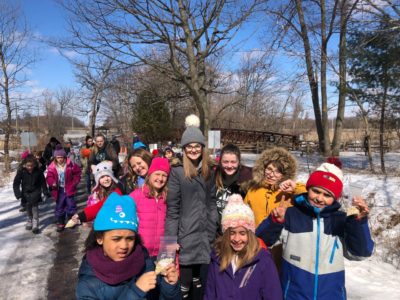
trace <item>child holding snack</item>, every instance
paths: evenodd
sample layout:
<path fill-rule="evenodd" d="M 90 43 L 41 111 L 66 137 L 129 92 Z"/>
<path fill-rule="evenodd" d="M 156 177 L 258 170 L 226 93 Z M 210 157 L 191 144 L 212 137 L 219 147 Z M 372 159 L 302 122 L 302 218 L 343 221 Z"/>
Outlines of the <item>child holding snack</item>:
<path fill-rule="evenodd" d="M 211 256 L 211 263 L 209 267 L 206 291 L 205 296 L 205 300 L 228 299 L 244 300 L 251 299 L 278 300 L 283 299 L 278 274 L 270 253 L 266 250 L 262 248 L 254 233 L 255 231 L 255 224 L 254 215 L 252 211 L 243 201 L 242 197 L 238 194 L 234 194 L 228 197 L 228 202 L 222 214 L 222 218 L 221 222 L 223 235 L 218 238 Z"/>
<path fill-rule="evenodd" d="M 261 237 L 268 246 L 272 245 L 279 241 L 283 242 L 283 272 L 281 281 L 285 299 L 346 299 L 344 267 L 344 257 L 351 259 L 359 260 L 371 256 L 374 244 L 369 231 L 367 217 L 369 210 L 367 205 L 361 197 L 353 197 L 353 204 L 357 209 L 356 215 L 350 215 L 346 216 L 345 212 L 339 211 L 340 205 L 338 201 L 343 189 L 343 173 L 336 165 L 324 162 L 317 170 L 310 175 L 306 185 L 307 193 L 296 197 L 294 206 L 287 208 L 283 200 L 280 205 L 273 210 L 270 216 L 261 223 L 256 232 L 257 236 Z"/>
<path fill-rule="evenodd" d="M 135 204 L 129 196 L 120 196 L 116 193 L 112 193 L 100 210 L 94 222 L 94 229 L 90 233 L 86 241 L 85 255 L 80 266 L 76 294 L 77 300 L 90 299 L 146 299 L 149 292 L 157 286 L 160 288 L 161 299 L 180 299 L 180 293 L 177 270 L 174 264 L 170 264 L 166 270 L 164 276 L 157 276 L 154 270 L 154 265 L 148 254 L 147 250 L 142 246 L 138 232 L 138 219 Z"/>

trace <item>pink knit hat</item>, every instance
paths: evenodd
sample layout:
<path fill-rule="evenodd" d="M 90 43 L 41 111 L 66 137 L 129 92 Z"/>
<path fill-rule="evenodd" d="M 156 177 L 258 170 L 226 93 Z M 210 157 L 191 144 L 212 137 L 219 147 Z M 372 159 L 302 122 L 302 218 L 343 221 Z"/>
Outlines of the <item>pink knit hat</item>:
<path fill-rule="evenodd" d="M 228 203 L 222 213 L 221 226 L 222 224 L 222 231 L 225 232 L 228 228 L 232 227 L 233 228 L 241 226 L 255 233 L 255 219 L 254 214 L 250 207 L 243 202 L 241 195 L 237 194 L 233 194 L 227 198 Z"/>
<path fill-rule="evenodd" d="M 25 150 L 21 155 L 21 159 L 23 160 L 27 158 L 30 153 L 30 151 L 29 150 Z"/>
<path fill-rule="evenodd" d="M 159 157 L 155 157 L 152 161 L 148 171 L 148 176 L 149 176 L 156 171 L 163 171 L 169 175 L 170 171 L 170 167 L 169 162 L 167 158 Z"/>

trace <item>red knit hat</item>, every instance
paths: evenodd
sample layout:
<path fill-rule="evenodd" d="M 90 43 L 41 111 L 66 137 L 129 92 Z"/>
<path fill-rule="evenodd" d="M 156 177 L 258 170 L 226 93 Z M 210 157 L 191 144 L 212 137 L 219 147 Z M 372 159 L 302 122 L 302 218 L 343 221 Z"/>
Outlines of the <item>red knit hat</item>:
<path fill-rule="evenodd" d="M 311 174 L 307 182 L 306 186 L 307 190 L 313 186 L 320 187 L 328 191 L 333 195 L 336 200 L 341 196 L 343 188 L 343 174 L 341 170 L 336 165 L 329 163 L 324 163 L 319 167 L 318 167 L 316 171 Z"/>
<path fill-rule="evenodd" d="M 148 171 L 148 176 L 149 176 L 156 171 L 163 171 L 169 175 L 170 171 L 170 167 L 168 159 L 161 157 L 154 157 L 152 161 Z"/>

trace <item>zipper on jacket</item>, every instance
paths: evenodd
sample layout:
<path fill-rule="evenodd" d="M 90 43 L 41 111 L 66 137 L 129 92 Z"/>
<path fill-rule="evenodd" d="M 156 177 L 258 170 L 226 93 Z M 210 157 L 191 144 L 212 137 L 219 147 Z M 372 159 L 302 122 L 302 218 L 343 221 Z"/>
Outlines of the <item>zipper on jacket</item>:
<path fill-rule="evenodd" d="M 334 256 L 337 248 L 338 249 L 339 249 L 339 245 L 337 240 L 337 236 L 334 241 L 334 243 L 332 249 L 330 258 L 329 263 L 332 264 L 333 262 Z"/>
<path fill-rule="evenodd" d="M 318 280 L 319 262 L 319 253 L 320 235 L 320 215 L 318 212 L 317 217 L 317 232 L 316 251 L 315 272 L 314 279 L 314 295 L 313 299 L 316 300 L 317 298 L 318 284 Z"/>
<path fill-rule="evenodd" d="M 289 288 L 291 282 L 290 277 L 286 285 L 284 292 L 284 299 L 287 299 L 287 296 Z"/>

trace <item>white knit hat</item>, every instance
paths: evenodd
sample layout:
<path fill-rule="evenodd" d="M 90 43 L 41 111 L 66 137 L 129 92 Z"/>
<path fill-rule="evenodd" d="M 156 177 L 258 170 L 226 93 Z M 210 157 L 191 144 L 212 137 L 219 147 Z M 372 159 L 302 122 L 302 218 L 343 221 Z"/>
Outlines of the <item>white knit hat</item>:
<path fill-rule="evenodd" d="M 339 180 L 343 181 L 343 174 L 342 170 L 335 165 L 330 163 L 322 163 L 316 170 L 316 171 L 320 171 L 327 172 L 334 174 Z"/>
<path fill-rule="evenodd" d="M 237 227 L 242 226 L 251 231 L 255 233 L 255 219 L 254 214 L 250 207 L 244 203 L 242 197 L 238 194 L 233 194 L 227 198 L 228 203 L 222 213 L 221 226 L 222 224 L 222 231 L 225 232 L 229 227 L 233 228 Z"/>
<path fill-rule="evenodd" d="M 95 179 L 96 185 L 94 188 L 95 189 L 99 186 L 99 182 L 100 178 L 104 176 L 108 176 L 112 178 L 112 180 L 116 183 L 118 183 L 118 181 L 115 177 L 113 173 L 112 167 L 113 165 L 111 161 L 104 161 L 96 165 L 92 165 L 91 167 L 93 175 Z"/>

